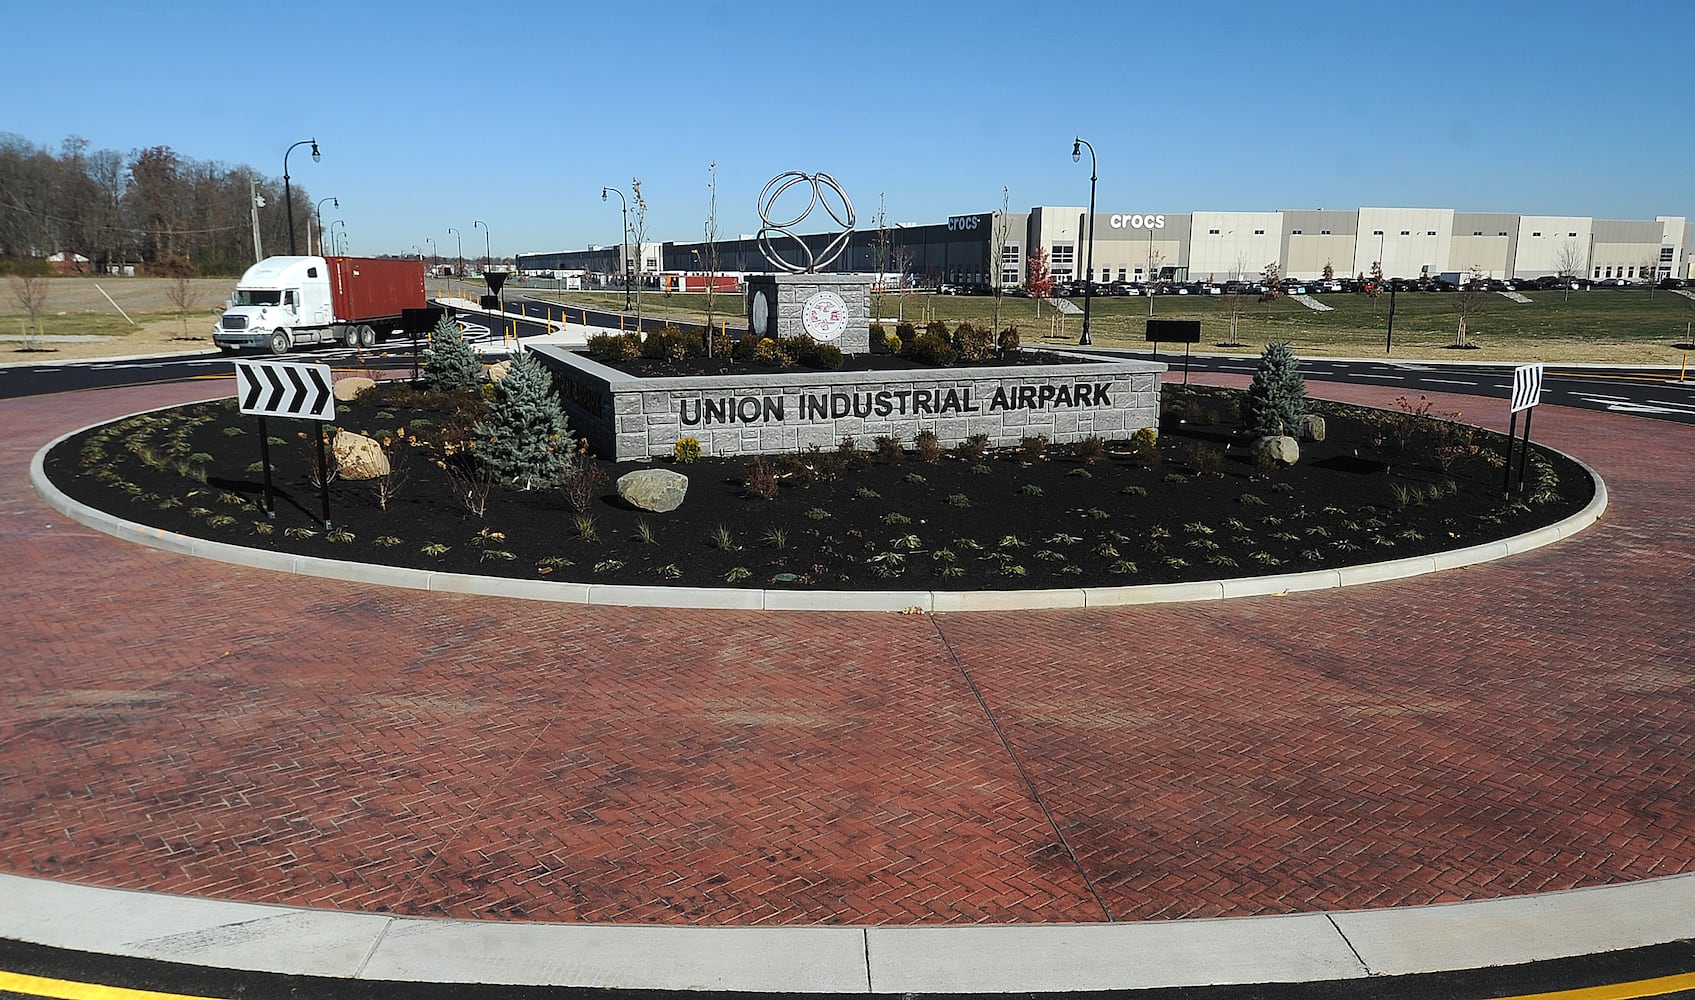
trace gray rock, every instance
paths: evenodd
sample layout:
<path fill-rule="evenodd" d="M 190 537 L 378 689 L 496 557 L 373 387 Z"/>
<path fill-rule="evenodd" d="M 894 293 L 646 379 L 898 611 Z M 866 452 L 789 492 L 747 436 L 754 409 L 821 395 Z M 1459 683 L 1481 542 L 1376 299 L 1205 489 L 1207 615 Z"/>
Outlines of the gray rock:
<path fill-rule="evenodd" d="M 676 509 L 683 503 L 688 485 L 687 476 L 665 469 L 646 469 L 629 473 L 619 478 L 615 485 L 620 497 L 638 509 L 655 512 L 668 512 Z"/>
<path fill-rule="evenodd" d="M 1326 425 L 1324 417 L 1308 413 L 1304 418 L 1303 439 L 1314 442 L 1321 442 L 1325 440 L 1326 434 Z"/>
<path fill-rule="evenodd" d="M 380 444 L 370 437 L 343 430 L 337 433 L 331 444 L 331 449 L 336 462 L 339 477 L 346 480 L 365 480 L 383 477 L 391 474 L 390 463 Z"/>
<path fill-rule="evenodd" d="M 1299 457 L 1298 442 L 1291 436 L 1268 436 L 1256 439 L 1250 447 L 1250 452 L 1257 458 L 1262 455 L 1269 455 L 1273 460 L 1290 467 L 1297 462 Z"/>

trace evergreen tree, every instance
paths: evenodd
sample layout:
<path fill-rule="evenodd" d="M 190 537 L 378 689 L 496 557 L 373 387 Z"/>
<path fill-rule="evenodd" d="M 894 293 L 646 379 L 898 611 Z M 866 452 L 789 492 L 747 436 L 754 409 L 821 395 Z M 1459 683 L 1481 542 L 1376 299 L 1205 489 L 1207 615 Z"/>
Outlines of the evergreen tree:
<path fill-rule="evenodd" d="M 474 428 L 479 442 L 478 453 L 503 484 L 526 490 L 558 484 L 575 446 L 550 373 L 526 351 L 521 351 L 512 361 L 505 377 L 495 384 L 490 418 Z"/>
<path fill-rule="evenodd" d="M 452 316 L 444 315 L 433 330 L 423 373 L 424 382 L 427 388 L 450 391 L 478 391 L 482 378 L 482 367 Z"/>
<path fill-rule="evenodd" d="M 1257 436 L 1300 435 L 1304 421 L 1307 400 L 1304 380 L 1298 371 L 1298 362 L 1286 342 L 1272 342 L 1265 347 L 1260 364 L 1247 393 L 1247 418 L 1250 427 Z"/>

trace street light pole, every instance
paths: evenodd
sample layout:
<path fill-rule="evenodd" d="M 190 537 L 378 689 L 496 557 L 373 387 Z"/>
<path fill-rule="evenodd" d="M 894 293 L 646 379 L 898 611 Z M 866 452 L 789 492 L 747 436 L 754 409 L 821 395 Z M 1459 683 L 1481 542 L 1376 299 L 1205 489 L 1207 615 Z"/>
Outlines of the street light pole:
<path fill-rule="evenodd" d="M 474 228 L 479 227 L 483 228 L 485 232 L 485 258 L 482 270 L 486 281 L 486 276 L 491 260 L 492 251 L 487 224 L 479 220 L 474 220 Z"/>
<path fill-rule="evenodd" d="M 341 244 L 338 240 L 334 230 L 336 226 L 342 227 L 341 238 L 346 239 L 346 229 L 344 220 L 339 219 L 333 221 L 331 225 L 331 246 L 339 256 L 341 252 Z"/>
<path fill-rule="evenodd" d="M 324 226 L 322 220 L 321 206 L 326 201 L 332 202 L 339 210 L 339 200 L 334 196 L 322 199 L 317 202 L 314 211 L 314 215 L 317 221 L 318 231 L 319 253 L 323 253 L 323 240 Z M 310 226 L 311 220 L 309 220 L 309 252 L 311 243 L 310 236 Z"/>
<path fill-rule="evenodd" d="M 429 245 L 430 251 L 431 270 L 435 266 L 435 262 L 434 258 L 438 255 L 434 238 L 426 237 L 424 242 Z"/>
<path fill-rule="evenodd" d="M 303 145 L 310 145 L 312 156 L 315 162 L 321 159 L 319 148 L 314 138 L 297 142 L 293 144 L 285 150 L 284 163 L 285 197 L 290 243 L 290 256 L 297 254 L 293 213 L 290 177 L 288 170 L 288 158 L 293 149 Z"/>
<path fill-rule="evenodd" d="M 624 310 L 629 311 L 632 307 L 630 277 L 631 271 L 628 258 L 628 240 L 627 201 L 622 191 L 614 187 L 603 187 L 601 200 L 606 201 L 609 192 L 619 194 L 621 202 L 623 217 L 623 225 L 621 245 L 622 249 L 622 256 L 620 262 L 624 272 L 624 283 L 626 295 Z"/>
<path fill-rule="evenodd" d="M 1095 150 L 1089 142 L 1078 137 L 1074 141 L 1072 156 L 1074 162 L 1080 161 L 1081 148 L 1087 146 L 1091 156 L 1091 190 L 1089 212 L 1086 219 L 1088 230 L 1087 255 L 1085 265 L 1084 297 L 1085 301 L 1081 336 L 1078 345 L 1087 346 L 1092 344 L 1091 333 L 1091 303 L 1094 280 L 1092 265 L 1093 231 L 1096 197 L 1097 167 Z"/>
<path fill-rule="evenodd" d="M 462 278 L 463 262 L 462 237 L 455 228 L 450 227 L 448 231 L 451 234 L 456 236 L 457 254 L 457 259 L 455 278 Z"/>

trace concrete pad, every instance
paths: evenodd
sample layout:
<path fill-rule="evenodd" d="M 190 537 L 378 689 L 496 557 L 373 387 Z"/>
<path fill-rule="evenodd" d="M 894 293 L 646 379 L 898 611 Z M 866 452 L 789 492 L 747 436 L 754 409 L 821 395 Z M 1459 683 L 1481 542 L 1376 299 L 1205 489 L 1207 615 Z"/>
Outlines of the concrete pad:
<path fill-rule="evenodd" d="M 0 873 L 0 897 L 6 901 L 0 908 L 0 936 L 53 947 L 109 954 L 129 954 L 137 942 L 145 938 L 197 932 L 287 914 L 285 908 L 62 883 Z"/>
<path fill-rule="evenodd" d="M 565 603 L 588 603 L 590 585 L 577 583 L 497 578 L 460 574 L 431 572 L 429 576 L 428 590 L 484 596 L 507 597 Z"/>
<path fill-rule="evenodd" d="M 1198 583 L 1115 587 L 1089 588 L 1084 590 L 1087 607 L 1134 605 L 1223 599 L 1224 593 L 1222 583 L 1215 581 L 1196 582 Z"/>
<path fill-rule="evenodd" d="M 1341 584 L 1339 573 L 1333 570 L 1318 571 L 1262 577 L 1243 578 L 1221 581 L 1224 598 L 1276 595 L 1286 593 L 1339 588 Z"/>
<path fill-rule="evenodd" d="M 153 937 L 133 943 L 125 953 L 137 957 L 222 968 L 344 978 L 356 977 L 393 918 L 384 915 L 299 910 L 233 923 Z"/>
<path fill-rule="evenodd" d="M 1002 591 L 939 592 L 933 594 L 933 610 L 937 613 L 953 612 L 1083 608 L 1086 604 L 1084 589 L 1071 589 Z"/>
<path fill-rule="evenodd" d="M 1400 975 L 1428 971 L 1508 965 L 1640 947 L 1695 937 L 1695 875 L 1681 875 L 1659 880 L 1503 899 L 1423 907 L 1337 913 L 1331 916 L 1373 975 Z"/>
<path fill-rule="evenodd" d="M 587 603 L 606 606 L 762 610 L 766 604 L 763 590 L 747 589 L 621 585 L 597 585 L 589 585 Z"/>
<path fill-rule="evenodd" d="M 969 993 L 1058 992 L 1350 979 L 1367 975 L 1340 934 L 1322 914 L 1244 919 L 1056 926 L 941 927 L 869 928 L 866 932 L 873 993 Z"/>
<path fill-rule="evenodd" d="M 1342 587 L 1403 579 L 1436 571 L 1434 561 L 1428 556 L 1409 558 L 1342 568 L 1338 570 Z"/>
<path fill-rule="evenodd" d="M 915 607 L 926 612 L 932 611 L 934 604 L 933 593 L 926 591 L 897 592 L 793 591 L 765 590 L 765 610 L 804 611 L 901 611 Z"/>
<path fill-rule="evenodd" d="M 864 993 L 867 985 L 864 931 L 846 927 L 730 927 L 722 928 L 498 923 L 398 919 L 377 947 L 360 979 L 465 983 L 498 983 L 529 986 L 566 985 L 619 989 Z"/>

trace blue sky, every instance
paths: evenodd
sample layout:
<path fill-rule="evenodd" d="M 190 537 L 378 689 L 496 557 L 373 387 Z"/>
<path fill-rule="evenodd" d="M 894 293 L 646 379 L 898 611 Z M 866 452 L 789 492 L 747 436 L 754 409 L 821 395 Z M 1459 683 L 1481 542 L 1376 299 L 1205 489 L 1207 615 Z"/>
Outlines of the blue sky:
<path fill-rule="evenodd" d="M 338 197 L 352 253 L 409 252 L 414 244 L 452 256 L 457 227 L 469 258 L 483 254 L 484 222 L 496 256 L 619 241 L 618 198 L 602 203 L 601 188 L 643 180 L 650 239 L 699 240 L 708 214 L 709 164 L 716 160 L 719 230 L 726 238 L 758 230 L 757 196 L 769 178 L 790 169 L 833 173 L 853 199 L 861 228 L 872 228 L 881 195 L 889 220 L 928 223 L 1001 207 L 1003 185 L 1016 212 L 1034 205 L 1087 204 L 1089 164 L 1070 161 L 1073 135 L 1090 139 L 1099 155 L 1098 210 L 1125 213 L 1411 206 L 1621 218 L 1695 214 L 1688 52 L 1695 7 L 1691 2 L 1331 4 L 1321 5 L 974 2 L 441 4 L 432 2 L 26 3 L 8 12 L 10 91 L 0 129 L 55 149 L 68 134 L 116 151 L 163 144 L 192 159 L 249 165 L 280 178 L 283 152 L 295 139 L 318 138 L 321 163 L 296 150 L 289 174 L 315 198 Z"/>

